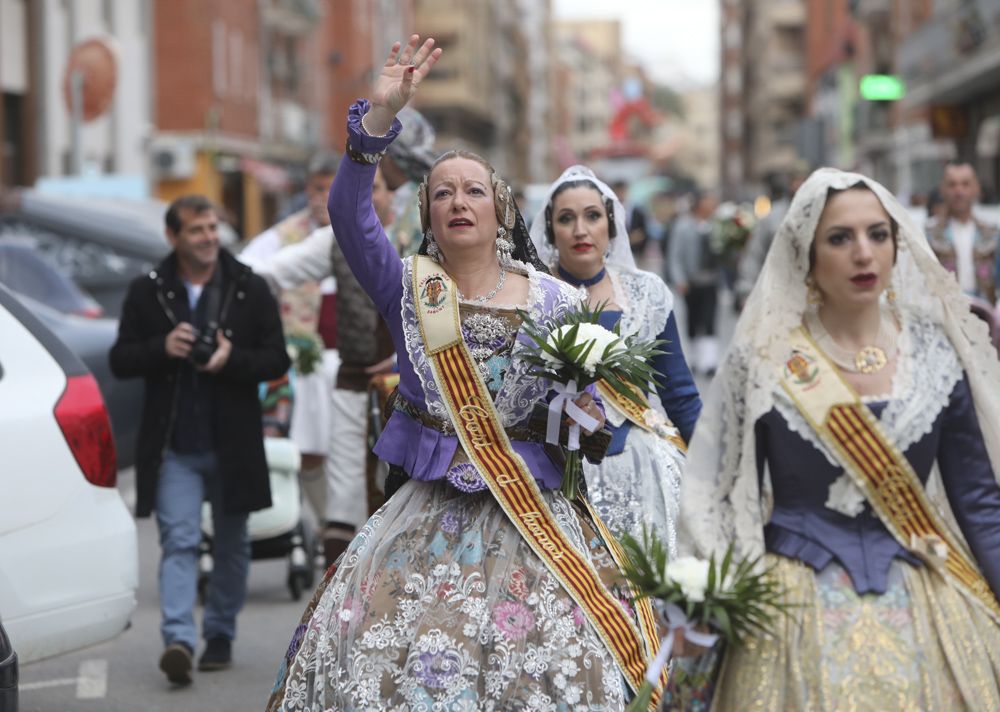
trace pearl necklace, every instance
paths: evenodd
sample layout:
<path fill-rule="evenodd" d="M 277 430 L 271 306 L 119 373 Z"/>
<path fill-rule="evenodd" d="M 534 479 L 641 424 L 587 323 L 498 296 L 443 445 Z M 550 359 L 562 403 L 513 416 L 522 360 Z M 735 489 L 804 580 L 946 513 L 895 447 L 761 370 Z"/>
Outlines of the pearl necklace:
<path fill-rule="evenodd" d="M 813 312 L 808 313 L 805 318 L 806 324 L 814 339 L 828 358 L 835 364 L 846 371 L 872 374 L 882 370 L 895 355 L 896 351 L 898 331 L 892 316 L 884 311 L 880 313 L 879 329 L 873 343 L 853 352 L 839 345 L 827 331 L 817 313 Z"/>
<path fill-rule="evenodd" d="M 463 302 L 484 304 L 494 298 L 503 287 L 505 283 L 506 271 L 502 265 L 500 265 L 500 273 L 498 281 L 495 287 L 490 291 L 483 295 L 471 298 L 466 298 L 456 286 L 458 297 Z"/>

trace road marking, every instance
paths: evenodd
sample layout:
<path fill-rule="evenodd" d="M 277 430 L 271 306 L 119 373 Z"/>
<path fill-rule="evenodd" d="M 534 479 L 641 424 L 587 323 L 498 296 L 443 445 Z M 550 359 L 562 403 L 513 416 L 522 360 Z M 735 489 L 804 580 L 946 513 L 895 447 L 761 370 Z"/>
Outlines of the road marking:
<path fill-rule="evenodd" d="M 20 683 L 19 690 L 24 691 L 65 686 L 76 686 L 76 699 L 101 699 L 107 696 L 107 678 L 108 662 L 102 658 L 82 661 L 78 670 L 78 676 L 74 678 L 65 678 L 33 682 Z"/>
<path fill-rule="evenodd" d="M 62 679 L 24 683 L 20 683 L 18 687 L 22 691 L 37 689 L 42 689 L 61 686 L 67 686 L 76 685 L 78 681 L 78 678 L 66 678 Z"/>
<path fill-rule="evenodd" d="M 105 697 L 107 693 L 107 678 L 108 664 L 106 659 L 92 659 L 81 662 L 78 673 L 76 695 L 77 699 L 100 699 Z"/>

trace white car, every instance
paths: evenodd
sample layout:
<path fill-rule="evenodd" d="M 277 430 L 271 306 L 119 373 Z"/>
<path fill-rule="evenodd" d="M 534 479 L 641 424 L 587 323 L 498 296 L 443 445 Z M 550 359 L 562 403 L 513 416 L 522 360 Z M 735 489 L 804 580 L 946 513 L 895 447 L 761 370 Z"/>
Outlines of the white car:
<path fill-rule="evenodd" d="M 136 605 L 138 558 L 135 522 L 115 486 L 117 475 L 115 451 L 107 412 L 96 382 L 84 365 L 7 290 L 0 286 L 0 574 L 0 615 L 21 664 L 109 639 L 124 630 Z"/>

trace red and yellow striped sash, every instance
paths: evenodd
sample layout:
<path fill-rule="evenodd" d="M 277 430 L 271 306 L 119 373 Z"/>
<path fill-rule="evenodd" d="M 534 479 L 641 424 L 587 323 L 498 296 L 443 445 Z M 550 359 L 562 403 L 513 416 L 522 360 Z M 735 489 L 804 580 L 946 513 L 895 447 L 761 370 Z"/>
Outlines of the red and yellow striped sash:
<path fill-rule="evenodd" d="M 672 432 L 666 433 L 653 427 L 646 419 L 646 413 L 650 411 L 654 418 L 662 419 L 663 425 L 671 429 L 675 428 L 668 419 L 659 412 L 653 409 L 647 402 L 645 408 L 621 394 L 605 381 L 601 380 L 597 383 L 599 392 L 604 402 L 613 406 L 631 422 L 642 429 L 659 436 L 671 443 L 682 452 L 687 453 L 687 445 L 680 435 Z M 647 400 L 645 394 L 640 394 L 643 400 Z M 633 391 L 638 392 L 633 385 Z"/>
<path fill-rule="evenodd" d="M 413 257 L 413 279 L 419 325 L 434 374 L 464 450 L 515 527 L 582 610 L 612 654 L 630 685 L 637 691 L 642 684 L 647 662 L 655 653 L 656 629 L 650 602 L 645 599 L 636 603 L 643 635 L 639 632 L 622 605 L 605 586 L 588 558 L 575 547 L 562 530 L 523 460 L 513 449 L 500 421 L 489 393 L 462 339 L 459 324 L 457 295 L 450 278 L 437 264 L 426 257 Z M 611 548 L 618 545 L 593 513 L 596 528 Z M 662 690 L 657 689 L 654 704 L 659 700 Z M 622 555 L 620 550 L 611 553 L 616 559 Z"/>
<path fill-rule="evenodd" d="M 886 436 L 879 422 L 803 328 L 792 333 L 790 356 L 782 373 L 782 384 L 799 410 L 866 497 L 873 509 L 900 544 L 926 561 L 972 599 L 982 605 L 992 617 L 1000 622 L 1000 605 L 977 567 L 950 531 L 927 497 L 924 487 L 907 459 Z"/>

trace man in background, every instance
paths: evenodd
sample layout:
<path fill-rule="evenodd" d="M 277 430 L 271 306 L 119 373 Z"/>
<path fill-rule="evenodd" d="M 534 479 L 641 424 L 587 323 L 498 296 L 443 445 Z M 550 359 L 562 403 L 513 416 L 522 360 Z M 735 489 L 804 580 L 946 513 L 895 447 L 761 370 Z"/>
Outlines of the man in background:
<path fill-rule="evenodd" d="M 172 684 L 190 684 L 197 630 L 194 621 L 203 500 L 212 503 L 214 565 L 208 585 L 201 630 L 206 646 L 198 664 L 201 671 L 229 668 L 237 617 L 245 598 L 250 555 L 247 513 L 272 506 L 268 468 L 265 457 L 258 383 L 284 374 L 290 367 L 277 306 L 265 282 L 219 246 L 218 221 L 213 205 L 203 196 L 193 195 L 175 199 L 166 212 L 166 235 L 173 252 L 151 272 L 132 281 L 124 301 L 117 340 L 110 352 L 110 369 L 119 378 L 143 377 L 145 393 L 136 453 L 137 517 L 147 517 L 155 510 L 161 550 L 158 584 L 164 649 L 158 665 Z"/>
<path fill-rule="evenodd" d="M 992 304 L 996 302 L 996 288 L 1000 264 L 997 253 L 998 227 L 976 218 L 973 214 L 973 207 L 980 197 L 980 186 L 974 168 L 968 162 L 957 161 L 946 164 L 941 180 L 940 191 L 945 207 L 943 215 L 928 222 L 927 233 L 931 246 L 942 265 L 955 274 L 960 286 L 968 295 L 987 300 Z"/>

